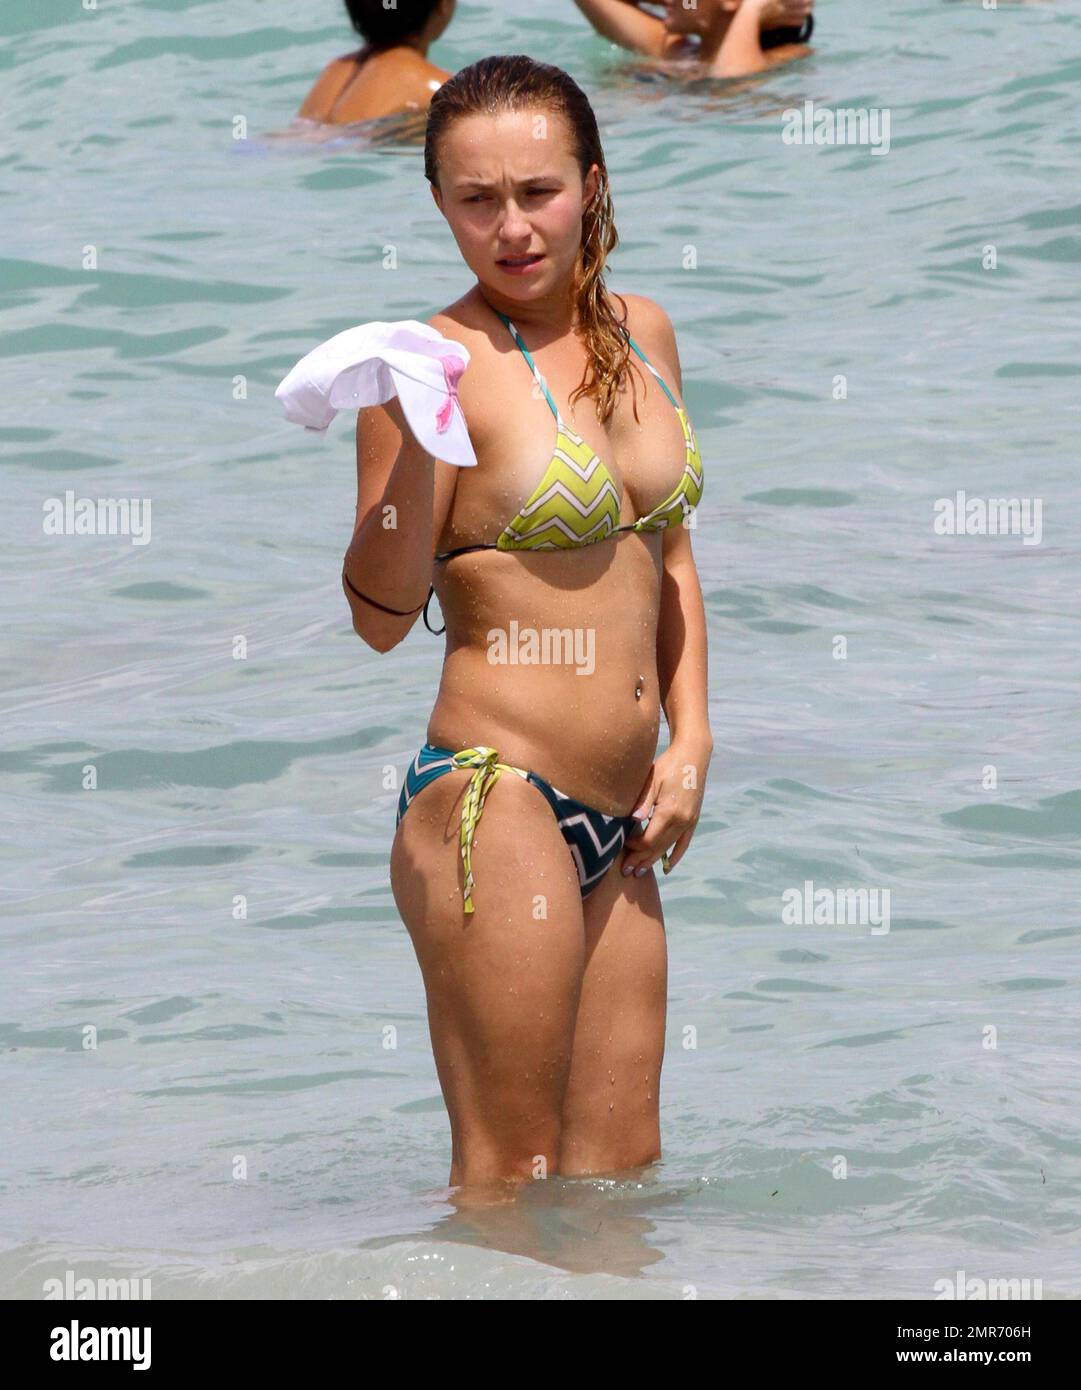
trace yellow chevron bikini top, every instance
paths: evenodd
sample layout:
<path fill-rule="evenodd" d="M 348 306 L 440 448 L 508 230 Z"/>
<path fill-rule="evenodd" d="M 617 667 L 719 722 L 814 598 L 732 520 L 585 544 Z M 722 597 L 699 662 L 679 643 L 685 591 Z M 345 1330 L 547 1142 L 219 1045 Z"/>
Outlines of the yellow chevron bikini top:
<path fill-rule="evenodd" d="M 614 480 L 601 459 L 564 420 L 512 321 L 500 314 L 545 395 L 558 425 L 554 452 L 545 473 L 527 501 L 494 542 L 465 546 L 435 555 L 437 563 L 465 552 L 488 548 L 504 550 L 556 550 L 576 548 L 609 538 L 621 531 L 656 532 L 683 521 L 698 504 L 703 492 L 703 466 L 690 420 L 658 372 L 628 333 L 628 342 L 656 378 L 674 406 L 684 433 L 686 456 L 683 474 L 670 496 L 644 516 L 629 524 L 620 525 L 621 496 Z"/>

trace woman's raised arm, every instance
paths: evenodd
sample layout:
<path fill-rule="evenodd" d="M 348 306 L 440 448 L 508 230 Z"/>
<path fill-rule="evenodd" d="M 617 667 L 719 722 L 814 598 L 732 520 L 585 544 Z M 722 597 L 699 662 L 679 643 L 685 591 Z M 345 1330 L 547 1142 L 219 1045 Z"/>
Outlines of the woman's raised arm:
<path fill-rule="evenodd" d="M 357 504 L 353 535 L 343 561 L 343 587 L 350 606 L 354 630 L 375 651 L 386 652 L 401 642 L 411 629 L 428 596 L 436 542 L 445 526 L 459 469 L 434 458 L 418 442 L 407 424 L 398 397 L 379 405 L 360 409 L 357 418 Z"/>

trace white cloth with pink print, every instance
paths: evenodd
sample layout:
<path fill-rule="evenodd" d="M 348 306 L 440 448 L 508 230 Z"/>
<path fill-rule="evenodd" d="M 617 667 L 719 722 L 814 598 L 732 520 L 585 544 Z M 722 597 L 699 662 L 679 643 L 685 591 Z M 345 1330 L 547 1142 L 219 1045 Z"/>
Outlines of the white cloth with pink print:
<path fill-rule="evenodd" d="M 464 468 L 477 464 L 456 387 L 471 358 L 466 348 L 423 322 L 407 320 L 390 322 L 374 321 L 346 330 L 320 344 L 298 361 L 274 392 L 288 419 L 313 431 L 325 431 L 339 410 L 382 404 L 395 395 L 400 399 L 405 418 L 420 445 L 435 458 Z"/>

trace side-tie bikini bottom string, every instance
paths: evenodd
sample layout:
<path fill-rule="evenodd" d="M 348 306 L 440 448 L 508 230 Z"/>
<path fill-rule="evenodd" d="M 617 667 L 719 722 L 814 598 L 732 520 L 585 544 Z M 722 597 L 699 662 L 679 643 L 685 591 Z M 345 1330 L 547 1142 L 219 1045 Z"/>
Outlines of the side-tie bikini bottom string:
<path fill-rule="evenodd" d="M 464 769 L 473 768 L 474 772 L 467 787 L 462 806 L 459 839 L 464 875 L 464 909 L 467 914 L 473 913 L 472 890 L 475 882 L 472 867 L 472 851 L 473 841 L 488 793 L 504 771 L 513 772 L 528 780 L 527 770 L 499 762 L 497 749 L 480 745 L 454 753 L 452 761 L 456 768 Z"/>

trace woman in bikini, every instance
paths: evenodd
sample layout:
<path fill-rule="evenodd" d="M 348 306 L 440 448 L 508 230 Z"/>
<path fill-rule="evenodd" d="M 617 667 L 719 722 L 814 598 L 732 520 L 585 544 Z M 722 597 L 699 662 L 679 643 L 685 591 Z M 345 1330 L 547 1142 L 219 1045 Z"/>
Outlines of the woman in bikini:
<path fill-rule="evenodd" d="M 344 0 L 353 26 L 365 41 L 365 47 L 331 62 L 319 77 L 300 108 L 298 118 L 325 124 L 343 124 L 426 110 L 432 95 L 450 74 L 426 60 L 428 48 L 444 32 L 453 17 L 456 0 L 414 0 L 387 9 L 382 0 Z"/>
<path fill-rule="evenodd" d="M 603 36 L 625 48 L 678 64 L 678 70 L 685 76 L 724 78 L 754 74 L 803 55 L 813 30 L 813 0 L 695 0 L 691 5 L 680 0 L 658 0 L 652 7 L 665 9 L 664 19 L 644 11 L 637 0 L 576 0 L 577 6 Z"/>
<path fill-rule="evenodd" d="M 392 650 L 415 625 L 432 578 L 445 621 L 446 644 L 441 683 L 426 737 L 401 790 L 391 861 L 391 886 L 423 973 L 435 1061 L 450 1117 L 453 1186 L 634 1169 L 660 1156 L 659 1085 L 665 1037 L 666 941 L 654 863 L 676 868 L 698 823 L 712 744 L 707 711 L 706 624 L 688 523 L 703 490 L 701 457 L 683 404 L 676 338 L 664 309 L 643 296 L 610 294 L 604 283 L 606 258 L 617 243 L 607 171 L 594 114 L 583 92 L 564 71 L 521 56 L 489 57 L 458 72 L 433 98 L 426 137 L 425 174 L 475 284 L 447 309 L 407 326 L 409 342 L 466 349 L 469 364 L 455 390 L 477 466 L 452 467 L 421 445 L 397 396 L 357 411 L 357 517 L 342 576 L 355 630 L 376 652 Z M 662 709 L 671 735 L 667 749 L 655 757 Z M 355 392 L 352 380 L 333 400 L 338 407 Z"/>

